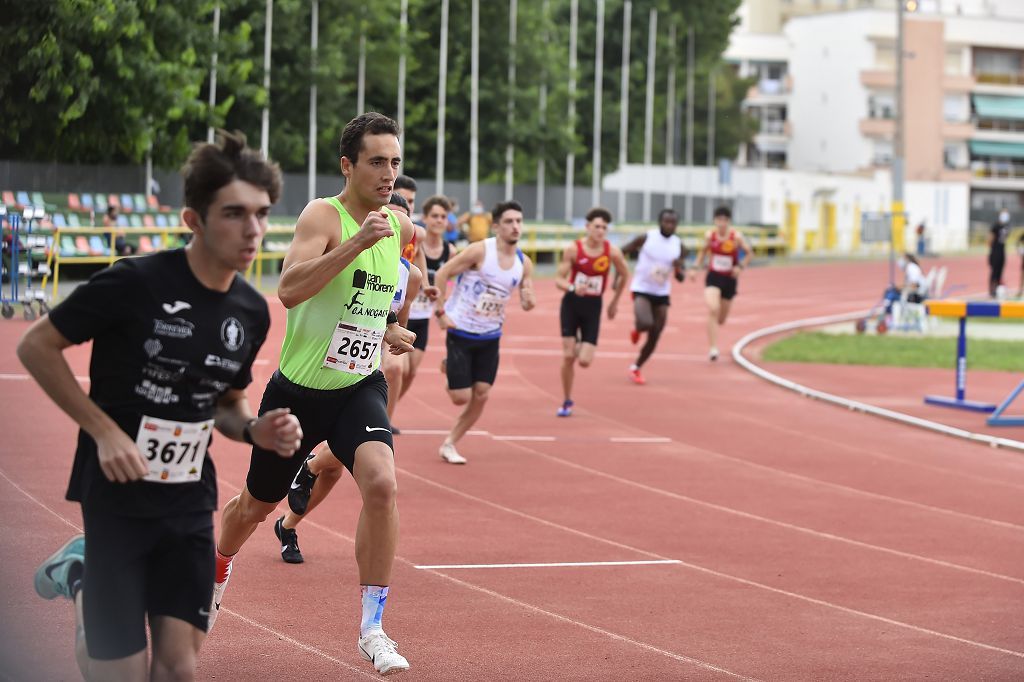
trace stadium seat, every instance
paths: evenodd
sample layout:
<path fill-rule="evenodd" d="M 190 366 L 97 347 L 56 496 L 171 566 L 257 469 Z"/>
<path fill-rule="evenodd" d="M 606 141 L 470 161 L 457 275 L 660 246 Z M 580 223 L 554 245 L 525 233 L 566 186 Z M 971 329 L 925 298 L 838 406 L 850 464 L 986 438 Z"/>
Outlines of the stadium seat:
<path fill-rule="evenodd" d="M 94 208 L 94 204 L 92 195 L 84 192 L 81 196 L 81 205 L 84 210 L 90 210 Z"/>
<path fill-rule="evenodd" d="M 88 243 L 89 250 L 92 255 L 103 256 L 109 255 L 109 249 L 106 245 L 101 237 L 97 235 L 94 235 L 89 238 Z"/>
<path fill-rule="evenodd" d="M 120 200 L 116 194 L 109 194 L 107 197 L 107 206 L 113 206 L 120 209 L 121 207 Z"/>
<path fill-rule="evenodd" d="M 69 193 L 67 196 L 67 203 L 68 207 L 72 210 L 82 210 L 82 205 L 78 194 L 74 193 Z"/>
<path fill-rule="evenodd" d="M 70 235 L 65 235 L 61 237 L 60 244 L 60 255 L 64 257 L 73 257 L 79 255 L 81 255 L 76 247 L 74 238 Z"/>
<path fill-rule="evenodd" d="M 120 195 L 121 207 L 125 212 L 132 212 L 134 209 L 134 205 L 132 197 L 130 194 L 125 193 Z"/>
<path fill-rule="evenodd" d="M 19 191 L 16 196 L 17 198 L 17 203 L 24 207 L 33 205 L 27 192 L 23 191 Z"/>
<path fill-rule="evenodd" d="M 2 191 L 2 200 L 4 204 L 8 207 L 20 207 L 12 191 Z"/>
<path fill-rule="evenodd" d="M 95 210 L 98 212 L 106 212 L 108 206 L 106 197 L 102 194 L 97 193 L 95 196 Z"/>
<path fill-rule="evenodd" d="M 139 253 L 150 253 L 156 250 L 155 249 L 152 240 L 148 235 L 141 235 L 139 239 Z"/>
<path fill-rule="evenodd" d="M 152 238 L 152 243 L 154 250 L 161 250 L 163 247 L 163 238 L 159 235 L 154 235 Z"/>
<path fill-rule="evenodd" d="M 64 214 L 60 213 L 55 213 L 53 216 L 53 223 L 55 227 L 60 228 L 66 228 L 68 225 L 66 220 Z"/>
<path fill-rule="evenodd" d="M 131 227 L 139 228 L 143 227 L 143 222 L 141 216 L 137 214 L 132 214 L 129 218 L 129 223 Z"/>
<path fill-rule="evenodd" d="M 88 239 L 84 235 L 80 235 L 74 238 L 74 244 L 76 249 L 80 254 L 87 255 L 91 254 L 91 248 L 90 250 Z"/>
<path fill-rule="evenodd" d="M 155 215 L 155 222 L 157 227 L 168 227 L 168 221 L 166 216 L 162 214 Z"/>
<path fill-rule="evenodd" d="M 151 228 L 156 226 L 155 220 L 153 215 L 149 214 L 144 214 L 142 217 L 142 224 L 144 227 Z"/>
<path fill-rule="evenodd" d="M 123 214 L 119 214 L 116 222 L 117 226 L 122 227 L 128 227 L 129 225 L 128 217 Z"/>
<path fill-rule="evenodd" d="M 155 212 L 160 210 L 159 201 L 155 195 L 150 194 L 146 198 L 146 203 L 151 211 Z"/>
<path fill-rule="evenodd" d="M 82 227 L 78 214 L 74 213 L 70 213 L 66 216 L 68 227 L 73 228 L 77 228 Z"/>
<path fill-rule="evenodd" d="M 46 202 L 41 192 L 34 192 L 31 196 L 33 206 L 46 207 Z"/>
<path fill-rule="evenodd" d="M 135 194 L 132 195 L 134 210 L 138 212 L 143 212 L 148 209 L 146 209 L 146 197 L 142 194 Z"/>

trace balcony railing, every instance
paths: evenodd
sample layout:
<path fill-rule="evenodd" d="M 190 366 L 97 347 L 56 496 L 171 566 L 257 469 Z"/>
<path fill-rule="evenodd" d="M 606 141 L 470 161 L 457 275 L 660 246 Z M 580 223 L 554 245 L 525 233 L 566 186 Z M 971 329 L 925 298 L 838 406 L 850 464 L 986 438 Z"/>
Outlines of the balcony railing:
<path fill-rule="evenodd" d="M 971 161 L 970 169 L 974 177 L 1000 179 L 1020 179 L 1024 178 L 1024 163 L 1008 160 L 992 160 L 988 161 Z"/>
<path fill-rule="evenodd" d="M 1002 132 L 1024 132 L 1024 120 L 992 119 L 976 119 L 976 125 L 979 130 L 986 130 Z"/>
<path fill-rule="evenodd" d="M 1016 86 L 1024 86 L 1024 73 L 1017 73 L 1013 74 L 1005 73 L 989 73 L 979 72 L 974 74 L 975 78 L 978 83 Z"/>
<path fill-rule="evenodd" d="M 777 120 L 767 120 L 761 122 L 760 129 L 760 134 L 775 135 L 783 135 L 785 132 L 785 121 Z"/>

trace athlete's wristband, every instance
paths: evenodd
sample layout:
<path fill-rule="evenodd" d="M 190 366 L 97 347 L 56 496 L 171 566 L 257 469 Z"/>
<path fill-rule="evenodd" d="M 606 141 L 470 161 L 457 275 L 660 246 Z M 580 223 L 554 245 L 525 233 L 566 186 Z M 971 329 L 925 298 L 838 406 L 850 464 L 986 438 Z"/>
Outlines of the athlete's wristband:
<path fill-rule="evenodd" d="M 253 419 L 248 420 L 243 428 L 242 435 L 242 440 L 246 443 L 251 445 L 255 445 L 251 432 L 251 426 L 258 420 L 255 418 L 251 418 Z"/>
<path fill-rule="evenodd" d="M 388 325 L 393 324 L 398 322 L 398 315 L 393 311 L 389 311 L 386 322 Z"/>
<path fill-rule="evenodd" d="M 575 285 L 571 283 L 570 283 L 567 288 L 567 292 L 571 293 L 575 293 Z"/>

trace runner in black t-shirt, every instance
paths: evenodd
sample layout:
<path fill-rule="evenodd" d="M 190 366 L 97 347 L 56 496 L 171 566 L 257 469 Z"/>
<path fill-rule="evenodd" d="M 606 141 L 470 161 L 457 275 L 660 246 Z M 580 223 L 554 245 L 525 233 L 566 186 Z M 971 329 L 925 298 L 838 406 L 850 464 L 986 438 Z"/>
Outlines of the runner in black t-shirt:
<path fill-rule="evenodd" d="M 36 591 L 47 600 L 62 595 L 76 601 L 79 627 L 75 653 L 86 680 L 192 677 L 199 648 L 205 636 L 214 576 L 212 513 L 216 506 L 216 474 L 207 450 L 214 427 L 229 439 L 251 441 L 290 457 L 302 438 L 297 419 L 282 409 L 253 420 L 244 388 L 251 382 L 251 365 L 266 336 L 270 320 L 266 300 L 239 276 L 253 261 L 266 228 L 269 209 L 280 193 L 280 169 L 246 146 L 244 136 L 224 133 L 221 142 L 197 146 L 183 168 L 186 207 L 180 216 L 195 236 L 188 247 L 121 261 L 97 274 L 26 332 L 17 349 L 20 360 L 44 390 L 81 427 L 67 498 L 81 503 L 86 535 L 74 537 L 41 565 L 35 576 Z M 65 348 L 92 339 L 89 395 L 79 387 L 63 355 Z M 147 662 L 146 617 L 154 636 L 152 667 Z"/>

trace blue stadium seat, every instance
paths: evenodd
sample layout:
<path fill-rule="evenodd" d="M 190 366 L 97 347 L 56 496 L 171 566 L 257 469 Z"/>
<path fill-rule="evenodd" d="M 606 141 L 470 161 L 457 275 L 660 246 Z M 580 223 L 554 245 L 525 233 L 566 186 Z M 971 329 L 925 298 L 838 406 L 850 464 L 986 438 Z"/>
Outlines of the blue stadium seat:
<path fill-rule="evenodd" d="M 129 194 L 122 194 L 120 198 L 121 207 L 124 211 L 129 212 L 133 211 L 134 209 L 132 196 Z"/>
<path fill-rule="evenodd" d="M 89 238 L 89 247 L 95 254 L 104 256 L 109 255 L 109 249 L 102 238 L 98 235 L 94 235 Z"/>
<path fill-rule="evenodd" d="M 127 217 L 123 214 L 119 214 L 116 222 L 117 226 L 122 227 L 129 227 L 129 222 Z"/>
<path fill-rule="evenodd" d="M 32 203 L 27 192 L 25 191 L 19 191 L 16 196 L 18 204 L 25 206 L 31 206 Z"/>
<path fill-rule="evenodd" d="M 84 193 L 80 195 L 81 206 L 86 209 L 94 209 L 94 203 L 93 198 L 91 194 Z"/>
<path fill-rule="evenodd" d="M 64 228 L 68 226 L 67 222 L 63 213 L 55 213 L 53 216 L 53 223 L 55 227 L 60 228 Z"/>
<path fill-rule="evenodd" d="M 157 227 L 168 227 L 168 222 L 166 216 L 162 214 L 155 215 L 155 223 Z"/>

